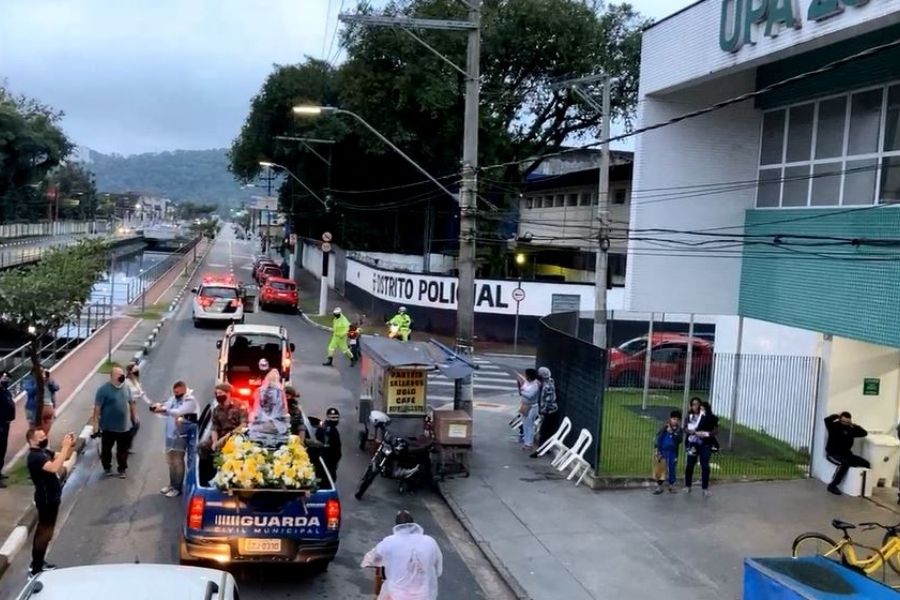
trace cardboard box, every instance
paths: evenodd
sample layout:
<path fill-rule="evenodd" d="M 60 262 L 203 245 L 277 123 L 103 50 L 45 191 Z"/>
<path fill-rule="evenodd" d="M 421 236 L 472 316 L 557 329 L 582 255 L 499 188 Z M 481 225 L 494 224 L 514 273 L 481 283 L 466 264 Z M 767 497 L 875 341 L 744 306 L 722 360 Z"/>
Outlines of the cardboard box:
<path fill-rule="evenodd" d="M 457 410 L 435 410 L 433 414 L 435 439 L 438 444 L 447 445 L 470 446 L 472 442 L 472 418 L 465 411 Z"/>

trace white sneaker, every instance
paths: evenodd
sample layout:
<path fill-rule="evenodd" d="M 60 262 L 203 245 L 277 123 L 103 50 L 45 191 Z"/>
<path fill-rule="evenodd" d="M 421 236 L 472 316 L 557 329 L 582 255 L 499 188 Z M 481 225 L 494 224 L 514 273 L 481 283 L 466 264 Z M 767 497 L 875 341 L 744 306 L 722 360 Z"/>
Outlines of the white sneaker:
<path fill-rule="evenodd" d="M 171 488 L 164 494 L 167 497 L 172 498 L 180 496 L 181 492 L 180 493 L 177 489 Z"/>
<path fill-rule="evenodd" d="M 161 494 L 166 495 L 171 491 L 175 489 L 170 486 L 163 487 L 160 491 Z"/>
<path fill-rule="evenodd" d="M 706 497 L 710 497 L 711 495 L 711 494 L 710 490 L 706 489 L 707 490 L 703 490 L 703 496 Z"/>

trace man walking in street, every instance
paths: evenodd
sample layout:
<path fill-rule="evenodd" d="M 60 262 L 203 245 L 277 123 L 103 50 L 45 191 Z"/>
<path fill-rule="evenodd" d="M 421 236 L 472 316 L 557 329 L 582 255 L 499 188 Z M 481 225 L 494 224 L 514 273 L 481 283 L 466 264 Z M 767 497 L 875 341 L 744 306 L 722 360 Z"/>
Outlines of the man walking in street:
<path fill-rule="evenodd" d="M 169 471 L 169 485 L 159 491 L 167 497 L 176 497 L 181 495 L 185 471 L 186 442 L 190 427 L 196 425 L 199 409 L 196 401 L 184 382 L 178 380 L 173 386 L 173 395 L 164 403 L 151 404 L 151 411 L 157 414 L 166 416 L 165 437 L 165 445 L 166 459 Z"/>
<path fill-rule="evenodd" d="M 431 536 L 425 535 L 422 527 L 415 523 L 411 514 L 404 510 L 397 513 L 393 534 L 385 538 L 372 550 L 367 553 L 362 562 L 362 567 L 383 567 L 385 571 L 385 578 L 379 598 L 390 598 L 390 600 L 438 600 L 438 580 L 442 573 L 442 553 L 437 543 Z"/>
<path fill-rule="evenodd" d="M 338 409 L 334 407 L 329 407 L 326 412 L 326 416 L 325 420 L 316 431 L 315 438 L 324 445 L 323 459 L 333 479 L 337 481 L 337 470 L 342 454 L 340 434 L 338 428 L 340 416 Z"/>
<path fill-rule="evenodd" d="M 45 562 L 46 552 L 53 535 L 61 501 L 62 481 L 65 475 L 64 463 L 71 457 L 75 447 L 75 433 L 69 433 L 64 437 L 61 450 L 57 452 L 49 451 L 47 434 L 40 429 L 31 426 L 26 435 L 26 440 L 29 446 L 27 465 L 30 477 L 35 487 L 34 500 L 37 509 L 38 517 L 34 536 L 30 574 L 33 575 L 55 567 Z"/>
<path fill-rule="evenodd" d="M 111 476 L 112 454 L 115 445 L 118 477 L 122 479 L 126 478 L 127 463 L 133 426 L 139 426 L 139 419 L 136 412 L 136 404 L 125 384 L 126 376 L 121 366 L 115 364 L 110 371 L 110 380 L 96 391 L 92 425 L 95 432 L 101 431 L 101 463 L 106 476 Z"/>
<path fill-rule="evenodd" d="M 354 366 L 356 362 L 355 358 L 348 346 L 348 337 L 350 326 L 350 321 L 343 315 L 341 307 L 336 307 L 333 311 L 332 335 L 328 347 L 327 359 L 322 366 L 332 366 L 335 351 L 339 349 L 350 361 L 350 365 Z"/>

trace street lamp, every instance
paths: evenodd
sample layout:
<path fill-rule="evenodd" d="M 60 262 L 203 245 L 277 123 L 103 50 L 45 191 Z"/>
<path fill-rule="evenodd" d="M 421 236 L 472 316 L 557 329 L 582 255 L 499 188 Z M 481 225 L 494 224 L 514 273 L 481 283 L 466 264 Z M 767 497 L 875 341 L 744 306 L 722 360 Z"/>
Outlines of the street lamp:
<path fill-rule="evenodd" d="M 426 170 L 416 162 L 370 124 L 357 114 L 351 111 L 330 106 L 323 106 L 302 105 L 293 107 L 293 114 L 300 116 L 313 117 L 332 114 L 344 114 L 354 118 L 380 140 L 396 152 L 416 169 L 448 195 L 455 201 L 459 200 L 458 195 L 450 191 Z"/>
<path fill-rule="evenodd" d="M 258 166 L 283 170 L 296 181 L 311 195 L 325 207 L 326 211 L 330 209 L 327 202 L 321 198 L 298 177 L 291 171 L 282 165 L 276 163 L 264 161 L 260 161 Z"/>
<path fill-rule="evenodd" d="M 521 253 L 517 253 L 515 258 L 516 264 L 520 266 L 524 265 L 526 261 L 526 257 L 525 254 Z"/>

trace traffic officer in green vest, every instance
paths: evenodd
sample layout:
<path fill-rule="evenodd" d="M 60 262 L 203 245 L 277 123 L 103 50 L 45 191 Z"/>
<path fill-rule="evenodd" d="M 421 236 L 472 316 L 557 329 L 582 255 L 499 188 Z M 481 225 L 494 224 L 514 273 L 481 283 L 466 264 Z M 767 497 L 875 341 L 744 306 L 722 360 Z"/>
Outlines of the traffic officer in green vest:
<path fill-rule="evenodd" d="M 389 337 L 392 339 L 399 337 L 402 341 L 408 341 L 411 331 L 411 318 L 407 313 L 406 306 L 400 306 L 397 313 L 387 322 L 390 327 Z"/>
<path fill-rule="evenodd" d="M 322 366 L 332 366 L 335 351 L 339 349 L 350 361 L 351 366 L 354 366 L 356 362 L 355 358 L 348 346 L 348 335 L 351 323 L 342 313 L 340 306 L 333 309 L 333 320 L 331 329 L 332 335 L 328 345 L 328 351 L 327 358 Z"/>

